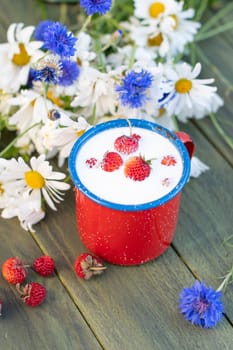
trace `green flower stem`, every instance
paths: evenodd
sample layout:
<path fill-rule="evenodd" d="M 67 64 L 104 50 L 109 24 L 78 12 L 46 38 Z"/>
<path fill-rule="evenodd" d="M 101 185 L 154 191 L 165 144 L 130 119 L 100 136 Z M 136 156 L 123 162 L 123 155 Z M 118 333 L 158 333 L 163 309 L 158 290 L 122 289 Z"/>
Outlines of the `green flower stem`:
<path fill-rule="evenodd" d="M 19 139 L 23 136 L 29 131 L 35 127 L 39 125 L 40 125 L 40 123 L 36 123 L 34 124 L 25 130 L 24 132 L 20 134 L 11 141 L 0 153 L 0 157 L 3 157 L 6 152 L 7 154 L 7 152 L 17 141 Z"/>
<path fill-rule="evenodd" d="M 196 10 L 195 20 L 198 21 L 200 21 L 201 18 L 208 7 L 208 0 L 202 0 L 200 4 Z"/>
<path fill-rule="evenodd" d="M 91 125 L 94 125 L 96 116 L 96 103 L 93 108 L 91 117 L 90 122 Z"/>
<path fill-rule="evenodd" d="M 209 31 L 205 32 L 203 32 L 195 36 L 195 42 L 197 42 L 205 40 L 210 38 L 219 34 L 227 31 L 232 29 L 233 27 L 233 22 L 229 22 L 217 28 L 215 28 Z"/>
<path fill-rule="evenodd" d="M 96 53 L 97 53 L 98 60 L 99 64 L 99 68 L 102 72 L 106 72 L 105 61 L 104 63 L 104 58 L 101 48 L 100 40 L 97 37 L 94 41 Z"/>
<path fill-rule="evenodd" d="M 223 282 L 220 285 L 217 290 L 218 291 L 224 291 L 226 288 L 231 279 L 233 280 L 233 265 L 231 269 L 224 278 Z"/>
<path fill-rule="evenodd" d="M 136 50 L 137 48 L 135 44 L 132 46 L 132 50 L 131 54 L 128 68 L 130 69 L 128 70 L 132 69 L 135 59 Z"/>
<path fill-rule="evenodd" d="M 173 114 L 172 119 L 174 125 L 175 131 L 179 131 L 179 127 L 177 119 L 175 115 L 174 116 Z"/>
<path fill-rule="evenodd" d="M 219 24 L 218 22 L 227 15 L 229 15 L 230 12 L 233 11 L 233 3 L 232 3 L 225 6 L 219 11 L 200 28 L 199 33 L 205 32 L 206 31 L 210 28 L 216 25 L 218 26 Z"/>
<path fill-rule="evenodd" d="M 210 118 L 212 122 L 216 129 L 223 138 L 228 145 L 233 149 L 233 141 L 224 131 L 219 124 L 216 118 L 216 117 L 212 112 L 210 115 Z"/>
<path fill-rule="evenodd" d="M 84 32 L 91 21 L 92 15 L 91 15 L 87 17 L 81 28 L 79 32 Z"/>

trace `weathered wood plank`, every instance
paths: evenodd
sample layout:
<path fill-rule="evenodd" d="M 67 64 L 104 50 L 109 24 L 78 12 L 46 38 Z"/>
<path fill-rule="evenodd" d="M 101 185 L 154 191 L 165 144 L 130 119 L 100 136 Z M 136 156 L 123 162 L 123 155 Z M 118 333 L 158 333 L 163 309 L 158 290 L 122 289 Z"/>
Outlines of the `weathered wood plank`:
<path fill-rule="evenodd" d="M 203 66 L 202 77 L 211 77 L 215 78 L 215 84 L 218 88 L 218 91 L 224 100 L 224 107 L 220 108 L 216 115 L 218 121 L 225 133 L 233 139 L 233 125 L 232 121 L 233 99 L 233 76 L 232 63 L 233 47 L 232 45 L 233 29 L 225 33 L 210 38 L 199 43 L 202 52 L 200 52 L 197 58 L 199 59 Z M 198 125 L 206 136 L 210 139 L 223 154 L 230 163 L 233 164 L 233 153 L 231 149 L 216 130 L 209 118 L 208 117 L 197 122 Z M 224 19 L 224 23 L 230 22 L 231 14 Z"/>
<path fill-rule="evenodd" d="M 217 288 L 221 281 L 219 278 L 228 272 L 231 267 L 233 262 L 232 255 L 232 249 L 223 244 L 224 240 L 232 234 L 232 219 L 233 215 L 232 196 L 233 185 L 232 176 L 232 169 L 215 151 L 197 131 L 197 130 L 188 124 L 185 129 L 192 135 L 197 145 L 197 155 L 210 166 L 210 170 L 197 179 L 192 179 L 185 189 L 183 199 L 179 226 L 175 237 L 174 244 L 176 248 L 192 270 L 203 279 Z M 233 290 L 229 285 L 225 298 L 227 315 L 233 323 L 233 304 L 232 306 Z"/>
<path fill-rule="evenodd" d="M 49 350 L 54 349 L 60 350 L 81 349 L 86 350 L 101 349 L 101 347 L 90 329 L 83 319 L 66 290 L 62 285 L 56 275 L 49 278 L 44 278 L 38 275 L 34 271 L 29 271 L 27 281 L 33 281 L 41 283 L 47 288 L 47 296 L 45 302 L 38 307 L 32 308 L 22 303 L 14 286 L 10 285 L 0 276 L 0 296 L 3 300 L 3 315 L 0 320 L 1 324 L 0 330 L 1 344 L 2 349 L 14 350 L 45 349 Z M 18 256 L 22 258 L 25 263 L 30 263 L 42 253 L 28 232 L 21 230 L 16 220 L 6 220 L 0 219 L 0 235 L 1 239 L 0 252 L 0 267 L 7 257 Z M 65 267 L 61 259 L 59 268 Z"/>
<path fill-rule="evenodd" d="M 48 220 L 39 225 L 36 238 L 43 249 L 48 250 L 56 259 L 62 269 L 58 272 L 62 281 L 71 294 L 88 323 L 101 341 L 104 347 L 109 350 L 122 349 L 174 349 L 193 349 L 199 347 L 203 349 L 226 349 L 232 344 L 232 328 L 226 320 L 215 330 L 205 333 L 201 330 L 190 325 L 184 321 L 177 308 L 178 295 L 182 287 L 189 285 L 194 281 L 193 277 L 183 263 L 171 248 L 160 258 L 142 266 L 130 267 L 122 267 L 108 264 L 108 269 L 105 274 L 87 282 L 76 278 L 73 271 L 72 266 L 76 256 L 85 250 L 79 240 L 76 232 L 74 212 L 74 207 L 69 200 L 66 205 L 61 208 L 58 215 L 51 213 Z"/>

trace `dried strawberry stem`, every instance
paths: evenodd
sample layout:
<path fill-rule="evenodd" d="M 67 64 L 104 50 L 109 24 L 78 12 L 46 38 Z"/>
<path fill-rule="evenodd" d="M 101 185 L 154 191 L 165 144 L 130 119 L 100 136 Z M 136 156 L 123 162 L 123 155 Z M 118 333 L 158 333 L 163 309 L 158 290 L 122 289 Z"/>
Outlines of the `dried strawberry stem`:
<path fill-rule="evenodd" d="M 15 286 L 18 293 L 22 296 L 23 294 L 23 289 L 22 291 L 20 283 L 17 283 Z"/>
<path fill-rule="evenodd" d="M 94 267 L 95 266 L 91 267 L 90 266 L 89 270 L 94 271 L 100 271 L 105 270 L 108 268 L 104 266 Z"/>
<path fill-rule="evenodd" d="M 132 124 L 127 116 L 126 118 L 125 116 L 127 123 L 128 121 L 130 132 L 130 137 L 132 134 Z"/>

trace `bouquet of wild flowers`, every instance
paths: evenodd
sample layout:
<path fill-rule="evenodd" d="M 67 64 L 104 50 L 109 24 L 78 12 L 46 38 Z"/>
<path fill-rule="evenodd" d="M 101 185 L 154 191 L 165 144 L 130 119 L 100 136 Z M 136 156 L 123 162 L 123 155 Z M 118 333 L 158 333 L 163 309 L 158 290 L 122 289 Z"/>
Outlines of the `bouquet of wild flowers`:
<path fill-rule="evenodd" d="M 185 122 L 191 118 L 201 119 L 210 113 L 215 112 L 223 105 L 223 101 L 212 84 L 214 79 L 200 79 L 201 64 L 197 63 L 193 66 L 181 59 L 184 54 L 188 55 L 188 45 L 193 42 L 201 24 L 193 19 L 195 12 L 192 8 L 184 9 L 183 1 L 163 0 L 157 2 L 150 0 L 143 1 L 139 0 L 134 1 L 133 15 L 126 20 L 118 23 L 111 14 L 112 0 L 103 0 L 98 2 L 91 0 L 80 0 L 81 11 L 85 18 L 78 32 L 71 32 L 62 23 L 49 20 L 43 21 L 36 26 L 26 26 L 22 23 L 11 24 L 7 33 L 7 42 L 0 44 L 0 122 L 2 150 L 0 152 L 0 204 L 2 218 L 18 217 L 23 229 L 29 230 L 45 216 L 46 205 L 55 210 L 57 205 L 63 198 L 63 193 L 71 187 L 65 180 L 66 173 L 53 170 L 50 160 L 56 158 L 58 167 L 62 167 L 69 155 L 74 142 L 89 128 L 95 124 L 112 118 L 131 117 L 152 120 L 170 129 L 177 129 L 177 121 Z M 192 175 L 196 176 L 208 167 L 196 158 L 192 162 Z M 104 19 L 112 25 L 113 31 L 105 34 L 97 30 Z"/>

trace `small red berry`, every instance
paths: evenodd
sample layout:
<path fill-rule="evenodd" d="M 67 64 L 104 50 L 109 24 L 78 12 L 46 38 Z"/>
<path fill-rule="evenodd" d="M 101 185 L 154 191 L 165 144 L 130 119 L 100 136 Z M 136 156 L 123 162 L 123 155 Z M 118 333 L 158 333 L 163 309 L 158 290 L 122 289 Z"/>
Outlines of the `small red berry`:
<path fill-rule="evenodd" d="M 77 257 L 74 263 L 74 269 L 78 277 L 82 278 L 83 279 L 88 280 L 94 275 L 101 274 L 106 268 L 103 264 L 100 258 L 89 253 L 83 253 Z"/>
<path fill-rule="evenodd" d="M 2 268 L 2 274 L 5 280 L 12 284 L 15 284 L 24 282 L 26 278 L 27 272 L 25 267 L 20 259 L 16 257 L 13 257 L 9 258 L 3 263 Z"/>
<path fill-rule="evenodd" d="M 114 148 L 119 152 L 125 154 L 130 154 L 134 152 L 138 149 L 140 136 L 136 134 L 134 134 L 130 136 L 123 135 L 117 138 L 114 143 Z"/>
<path fill-rule="evenodd" d="M 111 151 L 105 153 L 103 158 L 101 162 L 101 167 L 104 171 L 111 172 L 117 170 L 123 163 L 123 161 L 121 157 L 117 152 Z"/>
<path fill-rule="evenodd" d="M 177 162 L 175 158 L 173 156 L 167 155 L 166 157 L 165 155 L 161 161 L 161 165 L 162 164 L 166 166 L 174 166 Z"/>
<path fill-rule="evenodd" d="M 45 256 L 41 256 L 35 259 L 32 266 L 35 272 L 45 277 L 49 276 L 54 273 L 55 265 L 54 259 L 50 256 L 46 255 Z"/>
<path fill-rule="evenodd" d="M 145 160 L 140 156 L 133 156 L 126 161 L 124 168 L 124 172 L 125 176 L 135 181 L 142 181 L 149 176 L 151 171 L 150 162 Z"/>
<path fill-rule="evenodd" d="M 97 163 L 97 159 L 93 157 L 92 157 L 88 159 L 87 159 L 85 163 L 86 163 L 86 164 L 89 168 L 93 168 Z"/>
<path fill-rule="evenodd" d="M 22 288 L 21 289 L 19 284 L 15 285 L 17 289 L 21 295 L 20 294 L 20 298 L 26 305 L 27 303 L 28 306 L 35 307 L 39 305 L 45 300 L 46 296 L 46 289 L 42 284 L 34 282 L 31 282 L 27 284 Z"/>

